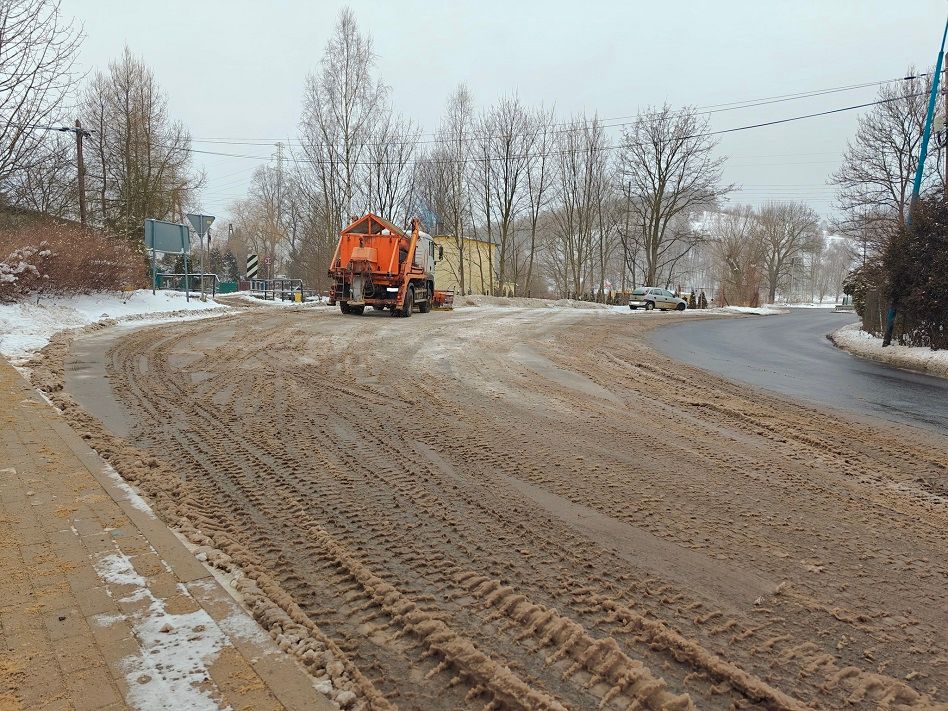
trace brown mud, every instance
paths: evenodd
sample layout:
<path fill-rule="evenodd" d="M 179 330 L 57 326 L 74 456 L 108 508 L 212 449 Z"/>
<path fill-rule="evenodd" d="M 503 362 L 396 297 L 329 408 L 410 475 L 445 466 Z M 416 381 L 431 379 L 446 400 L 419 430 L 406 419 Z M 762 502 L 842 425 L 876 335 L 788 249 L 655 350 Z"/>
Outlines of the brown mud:
<path fill-rule="evenodd" d="M 260 622 L 320 680 L 330 680 L 338 702 L 373 708 L 438 709 L 938 708 L 948 702 L 948 472 L 948 443 L 927 432 L 870 420 L 851 421 L 719 379 L 658 355 L 642 339 L 658 319 L 546 310 L 471 309 L 395 320 L 383 315 L 345 318 L 327 310 L 270 310 L 138 330 L 117 340 L 105 359 L 110 382 L 132 422 L 128 440 L 117 439 L 61 389 L 67 338 L 57 340 L 31 365 L 35 380 L 122 475 L 138 484 L 160 514 L 201 546 L 213 564 L 243 571 L 237 582 Z"/>

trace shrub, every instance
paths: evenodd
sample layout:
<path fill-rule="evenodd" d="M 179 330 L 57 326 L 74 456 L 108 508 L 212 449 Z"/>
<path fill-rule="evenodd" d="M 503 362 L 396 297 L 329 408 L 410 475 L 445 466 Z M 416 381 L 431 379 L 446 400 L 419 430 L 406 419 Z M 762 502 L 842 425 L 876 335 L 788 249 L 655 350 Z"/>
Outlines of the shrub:
<path fill-rule="evenodd" d="M 883 256 L 883 263 L 889 276 L 889 298 L 895 297 L 902 321 L 899 337 L 900 342 L 940 349 L 948 348 L 948 208 L 940 196 L 922 200 L 914 211 L 912 226 L 890 242 Z"/>
<path fill-rule="evenodd" d="M 30 294 L 64 294 L 127 290 L 142 288 L 147 285 L 145 262 L 142 254 L 125 241 L 77 224 L 38 219 L 0 229 L 0 302 L 16 301 Z"/>

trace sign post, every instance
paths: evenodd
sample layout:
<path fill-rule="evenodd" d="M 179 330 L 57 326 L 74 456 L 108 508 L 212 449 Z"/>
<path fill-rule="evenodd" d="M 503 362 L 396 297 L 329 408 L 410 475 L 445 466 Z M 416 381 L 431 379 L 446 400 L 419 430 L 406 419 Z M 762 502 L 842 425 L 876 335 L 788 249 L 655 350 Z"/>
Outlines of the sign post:
<path fill-rule="evenodd" d="M 186 225 L 151 219 L 146 219 L 144 225 L 144 240 L 146 249 L 151 250 L 152 283 L 154 295 L 156 291 L 157 272 L 156 267 L 156 252 L 184 255 L 185 275 L 186 298 L 189 302 L 188 279 L 188 267 L 189 233 Z"/>
<path fill-rule="evenodd" d="M 201 248 L 201 302 L 206 301 L 205 288 L 205 255 L 204 236 L 208 235 L 209 242 L 209 229 L 215 218 L 214 216 L 188 213 L 186 216 L 197 234 Z"/>

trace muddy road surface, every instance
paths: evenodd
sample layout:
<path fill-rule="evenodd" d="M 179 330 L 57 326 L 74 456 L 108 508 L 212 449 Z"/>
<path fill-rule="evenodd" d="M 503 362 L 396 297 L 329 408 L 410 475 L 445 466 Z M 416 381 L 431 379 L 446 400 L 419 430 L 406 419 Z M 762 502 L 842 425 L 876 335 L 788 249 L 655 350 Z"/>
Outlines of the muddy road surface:
<path fill-rule="evenodd" d="M 117 407 L 130 440 L 172 466 L 186 485 L 178 502 L 191 520 L 250 572 L 264 571 L 275 583 L 266 591 L 302 628 L 335 641 L 361 686 L 355 707 L 418 709 L 928 708 L 948 702 L 948 442 L 937 434 L 872 419 L 848 423 L 812 406 L 764 394 L 669 359 L 647 346 L 646 331 L 679 316 L 475 308 L 396 320 L 380 313 L 345 317 L 327 310 L 253 310 L 222 318 L 135 330 L 99 347 L 118 406 L 99 396 L 83 403 L 93 409 Z"/>

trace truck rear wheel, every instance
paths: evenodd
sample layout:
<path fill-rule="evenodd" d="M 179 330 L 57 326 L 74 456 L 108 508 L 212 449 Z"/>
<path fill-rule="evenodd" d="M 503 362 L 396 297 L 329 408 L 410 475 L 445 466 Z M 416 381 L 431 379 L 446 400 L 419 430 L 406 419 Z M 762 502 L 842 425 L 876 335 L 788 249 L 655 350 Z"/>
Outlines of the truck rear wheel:
<path fill-rule="evenodd" d="M 419 305 L 419 309 L 420 313 L 429 313 L 432 308 L 433 290 L 431 284 L 429 283 L 425 290 L 427 294 L 427 298 Z"/>
<path fill-rule="evenodd" d="M 412 314 L 414 303 L 414 287 L 409 285 L 406 295 L 402 311 L 403 317 L 410 317 Z"/>
<path fill-rule="evenodd" d="M 360 305 L 356 306 L 350 306 L 349 311 L 351 314 L 359 316 L 363 315 L 365 309 L 365 305 Z"/>
<path fill-rule="evenodd" d="M 350 308 L 347 302 L 344 302 L 340 301 L 339 304 L 341 313 L 347 316 L 350 312 Z"/>

